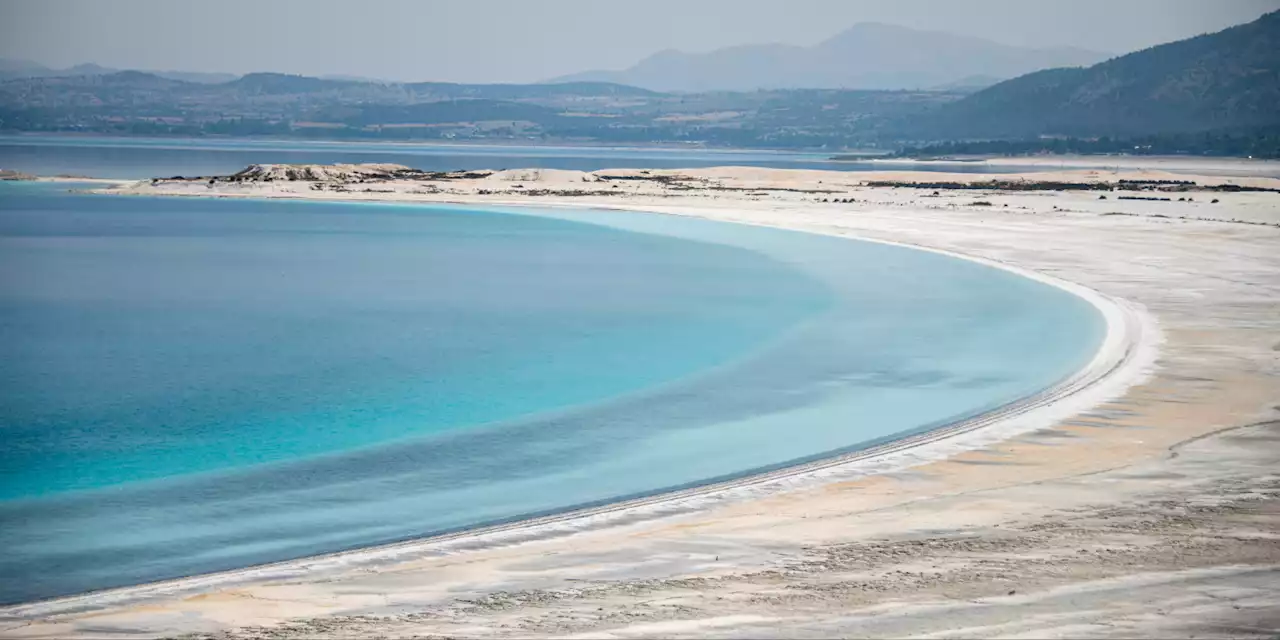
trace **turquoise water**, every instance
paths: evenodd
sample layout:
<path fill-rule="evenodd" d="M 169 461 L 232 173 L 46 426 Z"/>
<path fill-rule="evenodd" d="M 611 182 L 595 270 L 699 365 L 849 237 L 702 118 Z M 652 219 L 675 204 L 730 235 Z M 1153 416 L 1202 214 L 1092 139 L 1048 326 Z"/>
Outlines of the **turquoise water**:
<path fill-rule="evenodd" d="M 1102 320 L 1088 304 L 1060 290 L 973 263 L 903 248 L 691 219 L 621 212 L 102 196 L 67 193 L 61 184 L 0 184 L 0 523 L 0 602 L 23 601 L 395 541 L 702 483 L 858 448 L 988 410 L 1047 387 L 1087 363 L 1102 337 Z"/>

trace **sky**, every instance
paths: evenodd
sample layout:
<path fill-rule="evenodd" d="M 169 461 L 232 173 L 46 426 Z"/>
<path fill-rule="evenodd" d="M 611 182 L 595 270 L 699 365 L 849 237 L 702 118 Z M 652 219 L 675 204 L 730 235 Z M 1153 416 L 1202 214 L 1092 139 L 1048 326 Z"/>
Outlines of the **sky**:
<path fill-rule="evenodd" d="M 859 22 L 878 22 L 969 35 L 1018 46 L 1073 46 L 1110 53 L 1123 53 L 1253 20 L 1264 13 L 1280 9 L 1280 0 L 645 0 L 626 2 L 599 0 L 225 0 L 0 0 L 0 58 L 26 59 L 57 68 L 88 62 L 116 68 L 244 73 L 266 71 L 315 75 L 344 75 L 408 81 L 531 82 L 584 70 L 624 68 L 659 50 L 707 51 L 727 46 L 773 42 L 811 46 Z"/>

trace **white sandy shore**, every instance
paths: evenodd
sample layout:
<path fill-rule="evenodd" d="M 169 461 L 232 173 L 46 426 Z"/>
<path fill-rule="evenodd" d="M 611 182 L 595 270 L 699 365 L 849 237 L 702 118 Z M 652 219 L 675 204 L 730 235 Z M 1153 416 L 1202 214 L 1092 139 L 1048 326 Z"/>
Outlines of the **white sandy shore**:
<path fill-rule="evenodd" d="M 1069 611 L 1071 602 L 1051 604 L 1063 588 L 1096 593 L 1120 591 L 1076 635 L 1104 635 L 1095 623 L 1133 619 L 1132 630 L 1185 633 L 1205 617 L 1276 613 L 1251 583 L 1280 563 L 1276 541 L 1196 545 L 1196 557 L 1167 557 L 1167 546 L 1185 543 L 1154 524 L 1138 535 L 1116 530 L 1115 521 L 1147 522 L 1165 495 L 1211 502 L 1232 515 L 1237 495 L 1255 495 L 1271 506 L 1277 498 L 1275 475 L 1262 471 L 1280 460 L 1280 451 L 1229 448 L 1215 431 L 1270 419 L 1280 392 L 1275 336 L 1280 320 L 1280 228 L 1280 193 L 1189 194 L 1194 202 L 1099 201 L 1096 193 L 944 192 L 862 187 L 857 181 L 905 176 L 743 169 L 650 173 L 686 177 L 693 187 L 629 182 L 608 192 L 579 172 L 527 171 L 438 184 L 360 185 L 371 191 L 324 192 L 304 183 L 232 185 L 140 184 L 123 189 L 131 193 L 620 207 L 907 244 L 989 262 L 1071 290 L 1093 302 L 1108 317 L 1108 344 L 1081 375 L 1047 393 L 955 429 L 859 456 L 568 519 L 285 564 L 0 610 L 1 636 L 25 637 L 111 634 L 150 636 L 267 625 L 282 637 L 444 634 L 472 636 L 587 635 L 610 637 L 669 635 L 769 635 L 803 622 L 813 635 L 841 636 L 888 628 L 891 635 L 947 632 L 932 621 L 941 590 L 965 603 L 1014 588 L 1007 615 L 1029 622 L 1004 628 L 989 612 L 963 611 L 974 635 L 1043 632 L 1058 623 L 1032 611 Z M 1199 618 L 1137 620 L 1137 602 L 1191 597 L 1169 581 L 1240 591 Z M 1098 542 L 1125 537 L 1123 559 L 1080 555 Z M 1159 179 L 1160 172 L 1093 172 L 1085 179 Z M 1208 527 L 1221 541 L 1223 516 L 1178 529 L 1184 538 Z M 1043 534 L 1044 522 L 1066 522 L 1083 537 Z M 1249 525 L 1274 532 L 1275 514 Z M 857 203 L 819 203 L 838 194 Z M 1025 177 L 1059 180 L 1062 172 Z M 1214 222 L 1240 218 L 1263 225 Z M 1176 465 L 1201 464 L 1192 475 Z M 1255 187 L 1279 183 L 1252 177 Z M 993 561 L 995 573 L 975 569 Z"/>
<path fill-rule="evenodd" d="M 1280 176 L 1280 161 L 1260 159 L 1236 158 L 1212 158 L 1177 156 L 1098 156 L 1044 155 L 1046 156 L 995 157 L 943 160 L 873 159 L 869 161 L 886 167 L 899 166 L 909 169 L 913 166 L 1014 167 L 1034 167 L 1046 169 L 1060 169 L 1156 170 L 1194 174 L 1211 174 L 1233 176 Z"/>

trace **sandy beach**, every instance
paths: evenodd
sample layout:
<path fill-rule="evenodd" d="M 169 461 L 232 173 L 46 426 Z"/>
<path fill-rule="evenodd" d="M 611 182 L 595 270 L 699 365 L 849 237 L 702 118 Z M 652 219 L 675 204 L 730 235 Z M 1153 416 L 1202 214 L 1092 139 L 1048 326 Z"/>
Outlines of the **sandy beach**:
<path fill-rule="evenodd" d="M 872 161 L 887 168 L 899 166 L 909 169 L 913 166 L 946 166 L 951 165 L 969 167 L 1034 167 L 1044 170 L 1073 170 L 1090 169 L 1139 171 L 1156 170 L 1196 175 L 1208 173 L 1220 176 L 1254 176 L 1275 177 L 1280 174 L 1280 164 L 1274 161 L 1248 158 L 1214 158 L 1175 156 L 1105 156 L 1049 155 L 1048 156 L 990 157 L 967 159 L 939 160 L 877 159 Z"/>
<path fill-rule="evenodd" d="M 1069 289 L 1094 303 L 1109 318 L 1108 342 L 1085 371 L 1050 391 L 966 424 L 872 452 L 734 483 L 525 525 L 0 609 L 0 636 L 16 638 L 205 636 L 218 637 L 574 637 L 1129 636 L 1274 637 L 1280 630 L 1280 355 L 1280 181 L 1252 164 L 1246 177 L 1231 164 L 1145 165 L 1138 163 L 1012 175 L 896 171 L 852 173 L 746 168 L 593 172 L 530 170 L 386 178 L 339 165 L 305 180 L 270 167 L 251 181 L 159 180 L 119 185 L 113 194 L 258 197 L 622 208 L 909 245 L 987 262 Z M 992 181 L 1117 185 L 1118 190 L 974 188 Z M 868 182 L 956 183 L 955 188 L 868 186 Z"/>

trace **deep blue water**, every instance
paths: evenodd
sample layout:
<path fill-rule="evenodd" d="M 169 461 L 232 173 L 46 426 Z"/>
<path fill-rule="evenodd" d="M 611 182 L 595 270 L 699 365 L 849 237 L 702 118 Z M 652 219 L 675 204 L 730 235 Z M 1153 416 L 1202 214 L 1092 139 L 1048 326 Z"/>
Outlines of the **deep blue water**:
<path fill-rule="evenodd" d="M 831 153 L 617 147 L 539 146 L 451 144 L 322 142 L 227 139 L 190 139 L 0 135 L 0 168 L 44 176 L 71 175 L 99 178 L 142 179 L 155 177 L 219 175 L 231 174 L 253 163 L 340 163 L 391 162 L 429 171 L 530 168 L 546 168 L 590 171 L 613 168 L 690 168 L 720 166 L 749 166 L 847 171 L 884 170 L 882 164 L 829 161 Z M 959 172 L 1013 172 L 1026 168 L 922 164 L 911 166 L 917 170 Z"/>
<path fill-rule="evenodd" d="M 410 538 L 709 481 L 861 447 L 985 411 L 1051 385 L 1087 363 L 1102 336 L 1102 320 L 1088 304 L 1064 292 L 993 268 L 911 249 L 701 220 L 622 212 L 106 196 L 67 193 L 65 184 L 0 183 L 0 549 L 0 602 L 13 602 L 224 569 Z"/>

